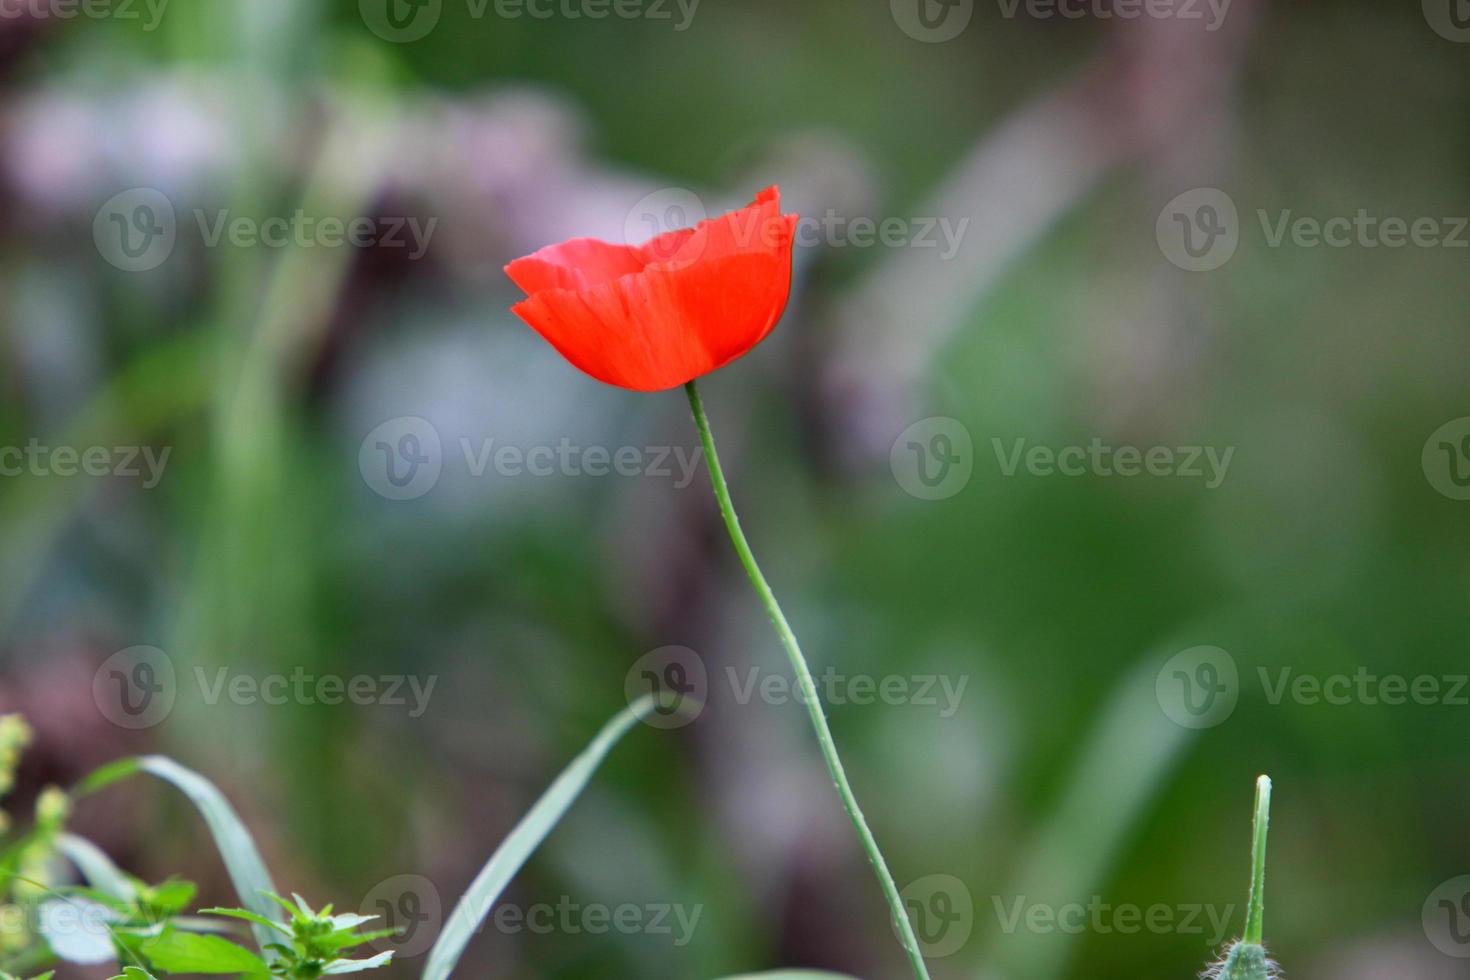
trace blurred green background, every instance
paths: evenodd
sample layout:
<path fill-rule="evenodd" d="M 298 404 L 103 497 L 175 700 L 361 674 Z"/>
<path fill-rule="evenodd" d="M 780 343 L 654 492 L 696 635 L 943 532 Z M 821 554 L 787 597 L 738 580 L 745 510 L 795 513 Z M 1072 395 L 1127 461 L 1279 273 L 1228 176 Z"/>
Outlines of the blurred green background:
<path fill-rule="evenodd" d="M 511 908 L 655 906 L 700 916 L 687 938 L 654 930 L 485 927 L 461 970 L 465 976 L 698 978 L 786 965 L 894 979 L 905 971 L 882 904 L 795 702 L 739 697 L 728 673 L 784 676 L 784 660 L 723 536 L 705 477 L 476 470 L 463 448 L 578 446 L 689 454 L 698 443 L 681 393 L 624 393 L 581 376 L 507 311 L 520 295 L 499 271 L 509 259 L 576 234 L 623 240 L 646 225 L 734 208 L 772 182 L 807 220 L 791 307 L 770 341 L 702 385 L 745 524 L 819 675 L 965 686 L 953 713 L 917 697 L 831 707 L 835 732 L 889 862 L 933 924 L 934 977 L 1021 980 L 1190 977 L 1242 926 L 1252 778 L 1277 779 L 1266 938 L 1293 977 L 1467 977 L 1430 896 L 1470 868 L 1467 670 L 1467 383 L 1469 379 L 1470 52 L 1448 5 L 1230 3 L 1134 17 L 1135 7 L 879 0 L 644 0 L 595 19 L 596 0 L 521 6 L 362 0 L 158 0 L 76 17 L 61 3 L 0 6 L 0 445 L 167 450 L 159 480 L 22 467 L 0 477 L 0 708 L 26 713 L 39 734 L 22 774 L 22 797 L 128 752 L 163 751 L 217 779 L 242 809 L 283 886 L 341 906 L 449 907 L 525 808 L 638 683 L 640 657 L 671 644 L 691 648 L 707 670 L 709 706 L 691 726 L 633 733 L 506 898 Z M 227 880 L 189 811 L 140 786 L 76 816 L 132 872 L 201 880 L 208 902 L 229 900 Z M 1005 466 L 1017 439 L 1029 446 L 1198 447 L 1233 453 L 1222 479 Z M 433 682 L 426 708 L 205 696 L 217 678 L 297 672 Z M 389 225 L 415 217 L 426 248 L 209 240 L 221 213 L 253 223 L 298 213 Z M 174 672 L 169 710 L 129 728 L 108 699 L 107 658 L 140 645 L 162 650 Z M 395 454 L 422 419 L 438 439 L 439 477 L 394 500 L 376 442 Z M 1430 224 L 1423 243 L 1390 244 L 1360 221 L 1339 247 L 1273 228 L 1357 215 Z M 1176 654 L 1185 679 L 1222 679 L 1234 709 L 1190 724 Z M 1358 679 L 1341 702 L 1275 690 L 1281 678 Z M 1015 909 L 1090 909 L 1078 928 L 1015 925 Z M 1379 698 L 1388 678 L 1433 678 L 1438 694 L 1394 706 Z M 1193 258 L 1170 234 L 1215 216 L 1225 236 Z M 915 444 L 961 467 L 927 493 Z M 898 219 L 901 241 L 864 243 L 850 222 Z M 172 231 L 129 255 L 116 232 Z M 1126 911 L 1158 907 L 1168 924 L 1129 928 Z"/>

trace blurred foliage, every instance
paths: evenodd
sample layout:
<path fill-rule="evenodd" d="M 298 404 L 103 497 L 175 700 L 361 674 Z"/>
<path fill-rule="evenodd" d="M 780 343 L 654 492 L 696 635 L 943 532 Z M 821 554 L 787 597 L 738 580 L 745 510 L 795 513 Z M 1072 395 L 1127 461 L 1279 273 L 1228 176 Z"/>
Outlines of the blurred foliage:
<path fill-rule="evenodd" d="M 712 675 L 782 663 L 723 543 L 701 480 L 472 477 L 458 457 L 460 438 L 518 445 L 695 446 L 682 397 L 608 391 L 572 371 L 506 311 L 518 296 L 497 270 L 510 257 L 573 232 L 544 218 L 574 187 L 617 186 L 624 210 L 649 187 L 695 186 L 715 200 L 747 198 L 774 158 L 817 140 L 835 182 L 862 187 L 858 214 L 921 214 L 977 145 L 1137 22 L 1008 19 L 984 4 L 961 39 L 921 45 L 900 33 L 884 2 L 704 0 L 687 32 L 657 21 L 474 18 L 455 0 L 423 40 L 389 45 L 366 31 L 356 0 L 178 0 L 151 34 L 125 22 L 0 23 L 6 40 L 0 286 L 0 443 L 170 447 L 163 481 L 0 477 L 0 625 L 4 710 L 24 710 L 38 730 L 36 768 L 19 771 L 22 793 L 152 745 L 220 779 L 279 866 L 309 894 L 364 895 L 397 874 L 425 875 L 445 910 L 585 735 L 622 704 L 626 672 L 644 652 L 675 643 L 697 648 Z M 1470 62 L 1415 7 L 1265 5 L 1229 81 L 1229 122 L 1115 168 L 1011 263 L 926 364 L 904 425 L 930 415 L 958 418 L 975 438 L 976 475 L 961 494 L 932 504 L 905 495 L 880 459 L 844 467 L 826 448 L 847 420 L 821 421 L 819 371 L 842 326 L 824 314 L 888 256 L 883 249 L 812 248 L 791 310 L 771 342 L 705 384 L 745 523 L 820 672 L 967 676 L 966 698 L 952 719 L 919 705 L 833 708 L 833 725 L 877 833 L 901 879 L 955 875 L 974 898 L 974 933 L 935 977 L 1188 977 L 1217 950 L 1197 932 L 1007 933 L 1001 911 L 1017 900 L 1240 908 L 1246 789 L 1258 771 L 1275 775 L 1272 950 L 1301 977 L 1338 976 L 1341 950 L 1411 948 L 1392 968 L 1407 976 L 1442 967 L 1419 924 L 1425 895 L 1469 865 L 1466 706 L 1270 703 L 1258 674 L 1464 676 L 1469 530 L 1463 504 L 1433 491 L 1419 462 L 1427 435 L 1466 412 L 1466 254 L 1449 248 L 1267 248 L 1255 214 L 1470 215 Z M 692 727 L 635 735 L 511 890 L 514 905 L 676 903 L 703 913 L 687 947 L 662 936 L 485 930 L 472 947 L 471 976 L 689 978 L 800 964 L 886 979 L 901 965 L 795 705 L 714 704 Z M 132 186 L 164 186 L 184 209 L 437 216 L 441 227 L 425 262 L 373 251 L 183 247 L 158 273 L 126 274 L 100 261 L 91 226 L 101 202 Z M 1000 476 L 990 439 L 1081 446 L 1098 437 L 1116 444 L 1235 446 L 1227 481 Z M 195 678 L 298 670 L 315 675 L 438 678 L 430 709 L 201 701 Z M 1210 275 L 1181 273 L 1159 255 L 1153 221 L 1169 197 L 1205 184 L 1229 189 L 1245 225 L 1238 255 Z M 203 835 L 176 809 L 147 800 L 109 829 L 130 870 L 151 881 L 179 871 L 231 902 Z M 1228 724 L 1194 733 L 1166 722 L 1153 695 L 1159 662 L 1206 643 L 1231 652 L 1245 691 Z M 99 719 L 89 683 L 106 656 L 142 643 L 168 651 L 183 693 L 164 724 L 134 732 Z M 431 495 L 402 503 L 375 496 L 357 468 L 366 433 L 397 415 L 430 418 L 444 439 L 445 473 Z M 399 956 L 392 975 L 417 975 L 423 957 Z"/>

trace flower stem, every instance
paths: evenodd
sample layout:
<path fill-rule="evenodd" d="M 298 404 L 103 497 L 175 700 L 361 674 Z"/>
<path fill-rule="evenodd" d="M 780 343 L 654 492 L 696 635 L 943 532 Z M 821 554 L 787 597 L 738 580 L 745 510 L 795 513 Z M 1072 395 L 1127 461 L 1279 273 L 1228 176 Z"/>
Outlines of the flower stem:
<path fill-rule="evenodd" d="M 1247 921 L 1243 941 L 1248 944 L 1261 945 L 1263 941 L 1264 894 L 1267 842 L 1272 785 L 1270 778 L 1263 775 L 1258 779 L 1257 784 L 1252 852 L 1252 881 L 1248 905 Z"/>
<path fill-rule="evenodd" d="M 699 431 L 713 487 L 720 511 L 735 549 L 748 576 L 778 633 L 794 672 L 824 759 L 838 793 L 879 881 L 916 977 L 925 980 L 929 977 L 918 942 L 898 889 L 853 791 L 840 758 L 808 665 L 800 649 L 798 641 L 759 566 L 741 528 L 718 457 L 712 434 L 695 381 L 690 381 L 685 386 L 692 412 Z"/>

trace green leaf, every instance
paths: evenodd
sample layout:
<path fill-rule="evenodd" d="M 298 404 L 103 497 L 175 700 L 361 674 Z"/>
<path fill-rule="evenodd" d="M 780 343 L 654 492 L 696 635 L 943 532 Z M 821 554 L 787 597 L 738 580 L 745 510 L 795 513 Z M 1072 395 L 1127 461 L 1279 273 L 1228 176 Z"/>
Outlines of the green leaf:
<path fill-rule="evenodd" d="M 796 970 L 779 970 L 754 974 L 744 974 L 734 977 L 724 978 L 724 980 L 856 980 L 848 975 L 818 971 Z"/>
<path fill-rule="evenodd" d="M 191 882 L 181 879 L 171 878 L 158 884 L 144 889 L 142 899 L 152 908 L 170 915 L 180 912 L 192 904 L 197 892 L 196 886 Z"/>
<path fill-rule="evenodd" d="M 88 795 L 138 773 L 145 773 L 168 782 L 186 796 L 199 811 L 210 831 L 243 906 L 270 921 L 279 921 L 279 915 L 268 896 L 276 891 L 271 877 L 248 830 L 221 791 L 203 776 L 163 756 L 149 756 L 123 760 L 97 770 L 80 784 L 77 795 Z M 272 937 L 265 927 L 253 923 L 258 944 L 263 950 Z"/>
<path fill-rule="evenodd" d="M 266 918 L 256 913 L 242 909 L 214 908 L 200 909 L 201 914 L 214 915 L 235 918 L 254 923 L 262 927 L 278 931 L 289 938 L 293 935 L 291 930 L 282 924 Z"/>
<path fill-rule="evenodd" d="M 124 969 L 123 974 L 111 978 L 111 980 L 157 980 L 151 974 L 144 970 L 137 967 L 129 966 Z M 37 980 L 42 980 L 42 978 L 37 978 Z"/>
<path fill-rule="evenodd" d="M 54 954 L 64 961 L 86 965 L 92 965 L 115 962 L 116 955 L 110 923 L 118 916 L 109 907 L 87 899 L 63 897 L 44 901 L 39 907 L 38 930 Z"/>
<path fill-rule="evenodd" d="M 263 960 L 250 951 L 218 936 L 204 935 L 174 930 L 164 936 L 143 946 L 144 955 L 158 968 L 168 973 L 205 974 L 229 974 L 266 975 L 268 971 Z"/>
<path fill-rule="evenodd" d="M 321 972 L 325 975 L 336 975 L 363 971 L 378 968 L 387 964 L 391 961 L 393 954 L 391 950 L 363 960 L 337 959 L 327 964 Z"/>
<path fill-rule="evenodd" d="M 450 916 L 429 954 L 422 980 L 445 980 L 456 966 L 464 950 L 499 897 L 515 875 L 555 827 L 583 790 L 597 769 L 617 742 L 653 707 L 653 697 L 641 699 L 614 717 L 599 733 L 590 745 L 568 765 L 488 860 Z"/>

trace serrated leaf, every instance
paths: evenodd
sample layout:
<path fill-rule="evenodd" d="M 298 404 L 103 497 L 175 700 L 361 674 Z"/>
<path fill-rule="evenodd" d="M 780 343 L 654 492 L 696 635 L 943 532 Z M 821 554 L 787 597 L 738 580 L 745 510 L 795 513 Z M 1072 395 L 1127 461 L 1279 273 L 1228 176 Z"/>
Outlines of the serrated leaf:
<path fill-rule="evenodd" d="M 429 954 L 422 980 L 446 980 L 457 964 L 463 952 L 510 881 L 551 832 L 578 797 L 613 747 L 653 706 L 652 696 L 641 699 L 614 717 L 598 734 L 589 746 L 567 766 L 491 856 L 450 916 Z"/>

